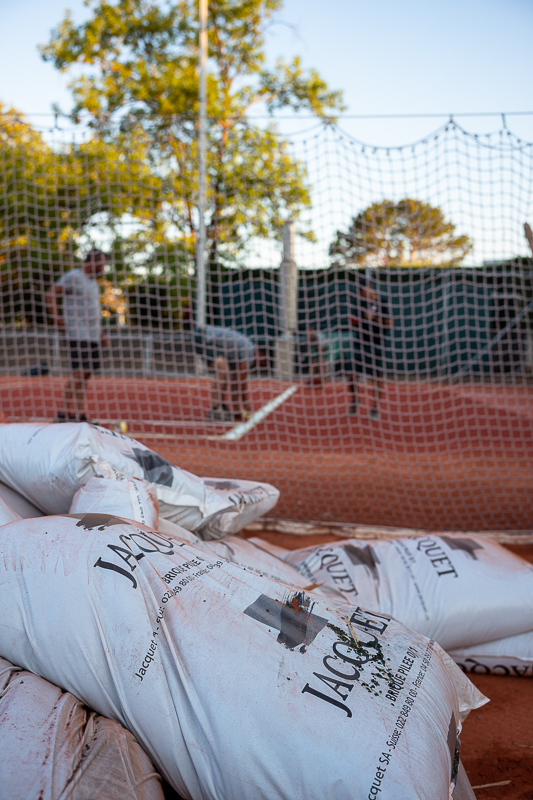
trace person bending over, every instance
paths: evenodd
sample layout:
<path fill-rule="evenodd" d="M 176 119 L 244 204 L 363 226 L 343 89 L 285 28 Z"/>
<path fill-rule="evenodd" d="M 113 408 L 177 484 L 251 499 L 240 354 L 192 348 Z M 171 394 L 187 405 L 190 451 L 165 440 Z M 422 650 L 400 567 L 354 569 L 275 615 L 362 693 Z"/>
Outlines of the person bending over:
<path fill-rule="evenodd" d="M 207 325 L 202 329 L 197 326 L 195 330 L 195 342 L 197 354 L 205 358 L 209 367 L 215 369 L 215 376 L 212 387 L 211 404 L 207 419 L 211 421 L 240 421 L 249 417 L 252 413 L 248 395 L 248 382 L 249 372 L 255 360 L 256 352 L 254 343 L 247 337 L 233 329 Z M 228 390 L 230 407 L 226 401 Z"/>
<path fill-rule="evenodd" d="M 87 255 L 81 268 L 73 269 L 64 274 L 58 282 L 47 291 L 46 302 L 50 314 L 56 326 L 65 333 L 69 346 L 71 374 L 66 383 L 61 408 L 57 411 L 56 420 L 60 422 L 69 421 L 88 421 L 84 409 L 88 381 L 100 368 L 100 347 L 108 347 L 107 337 L 102 331 L 102 325 L 100 295 L 97 279 L 104 271 L 107 260 L 106 254 L 99 250 L 93 249 Z M 58 296 L 62 297 L 62 307 L 59 311 Z"/>

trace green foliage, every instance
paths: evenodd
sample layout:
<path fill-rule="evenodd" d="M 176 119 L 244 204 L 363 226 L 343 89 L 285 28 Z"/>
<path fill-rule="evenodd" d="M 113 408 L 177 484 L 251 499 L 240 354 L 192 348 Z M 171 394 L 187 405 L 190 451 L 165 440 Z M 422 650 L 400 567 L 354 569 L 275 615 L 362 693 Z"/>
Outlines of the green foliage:
<path fill-rule="evenodd" d="M 187 307 L 190 288 L 190 281 L 183 276 L 175 277 L 170 279 L 153 275 L 139 281 L 128 281 L 125 287 L 124 292 L 128 310 L 128 324 L 132 326 L 154 329 L 174 330 L 181 326 L 183 309 Z"/>
<path fill-rule="evenodd" d="M 2 323 L 27 326 L 47 323 L 43 293 L 65 271 L 80 264 L 79 255 L 92 244 L 109 243 L 114 284 L 105 284 L 104 295 L 114 307 L 106 313 L 115 322 L 125 314 L 124 299 L 130 302 L 129 322 L 154 325 L 159 314 L 164 326 L 175 327 L 181 299 L 194 271 L 198 220 L 197 209 L 198 20 L 196 0 L 89 0 L 93 14 L 86 23 L 76 27 L 68 13 L 41 51 L 59 70 L 72 72 L 73 119 L 87 118 L 94 134 L 86 141 L 53 147 L 14 110 L 0 107 L 0 275 L 2 283 Z M 295 219 L 310 203 L 305 167 L 295 159 L 274 125 L 254 125 L 247 114 L 256 103 L 263 103 L 271 113 L 278 108 L 306 109 L 327 121 L 342 107 L 341 94 L 330 90 L 315 71 L 304 71 L 298 59 L 289 64 L 279 61 L 271 72 L 264 67 L 264 32 L 281 6 L 281 0 L 209 0 L 207 251 L 211 318 L 220 316 L 219 288 L 229 268 L 245 264 L 248 245 L 258 237 L 280 237 L 284 220 Z"/>
<path fill-rule="evenodd" d="M 50 165 L 50 152 L 42 137 L 23 122 L 17 111 L 0 106 L 0 270 L 2 290 L 1 322 L 24 325 L 27 321 L 42 323 L 45 318 L 43 293 L 49 284 L 74 257 L 69 222 L 63 209 L 56 208 L 55 202 L 57 193 Z"/>
<path fill-rule="evenodd" d="M 91 243 L 97 222 L 112 230 L 122 224 L 125 217 L 136 222 L 137 229 L 153 242 L 165 238 L 165 226 L 160 214 L 163 203 L 160 180 L 151 173 L 142 136 L 128 137 L 127 148 L 120 138 L 112 144 L 97 138 L 81 144 L 74 144 L 55 150 L 13 110 L 0 106 L 0 273 L 2 284 L 2 323 L 16 325 L 46 324 L 44 292 L 65 271 L 79 265 L 78 252 L 81 245 Z"/>
<path fill-rule="evenodd" d="M 78 70 L 71 84 L 75 100 L 74 119 L 85 113 L 100 136 L 112 141 L 117 122 L 125 136 L 141 129 L 149 139 L 152 169 L 160 177 L 169 200 L 165 217 L 183 247 L 193 256 L 197 231 L 197 136 L 196 119 L 198 111 L 198 4 L 196 0 L 178 0 L 156 3 L 145 0 L 94 0 L 92 18 L 76 27 L 68 14 L 41 51 L 44 58 L 62 70 Z M 329 122 L 335 111 L 343 108 L 340 92 L 331 91 L 314 70 L 305 72 L 297 58 L 289 65 L 280 60 L 272 72 L 264 67 L 264 32 L 283 3 L 279 0 L 210 0 L 208 26 L 209 54 L 208 99 L 208 158 L 207 217 L 208 261 L 212 264 L 243 265 L 247 245 L 256 237 L 280 237 L 282 224 L 288 217 L 295 219 L 310 203 L 305 168 L 293 158 L 274 125 L 265 128 L 252 124 L 247 112 L 255 105 L 263 102 L 270 112 L 280 108 L 305 109 Z"/>
<path fill-rule="evenodd" d="M 348 231 L 337 231 L 336 236 L 329 249 L 333 267 L 422 267 L 431 266 L 442 267 L 459 266 L 473 247 L 469 236 L 455 234 L 455 225 L 446 220 L 441 209 L 416 199 L 406 198 L 397 202 L 386 200 L 372 204 L 353 218 Z"/>

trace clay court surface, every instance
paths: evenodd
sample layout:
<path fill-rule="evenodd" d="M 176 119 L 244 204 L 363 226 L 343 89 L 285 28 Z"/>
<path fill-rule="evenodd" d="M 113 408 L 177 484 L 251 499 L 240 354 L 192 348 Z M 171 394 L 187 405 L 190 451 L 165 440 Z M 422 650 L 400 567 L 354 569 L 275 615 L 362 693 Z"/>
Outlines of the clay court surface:
<path fill-rule="evenodd" d="M 202 476 L 237 477 L 267 481 L 281 488 L 282 496 L 274 514 L 285 519 L 331 521 L 450 530 L 527 529 L 533 526 L 533 386 L 517 386 L 472 384 L 444 385 L 404 382 L 388 382 L 378 421 L 368 419 L 371 385 L 361 383 L 361 403 L 357 417 L 348 417 L 349 394 L 345 382 L 331 380 L 321 389 L 308 389 L 297 383 L 297 391 L 237 441 L 221 439 L 233 426 L 206 422 L 211 382 L 208 378 L 151 379 L 102 377 L 92 379 L 86 402 L 89 416 L 107 426 L 124 419 L 129 433 L 180 466 Z M 52 419 L 61 399 L 65 377 L 0 377 L 0 410 L 10 420 Z M 252 405 L 258 410 L 293 384 L 259 379 L 250 381 Z"/>

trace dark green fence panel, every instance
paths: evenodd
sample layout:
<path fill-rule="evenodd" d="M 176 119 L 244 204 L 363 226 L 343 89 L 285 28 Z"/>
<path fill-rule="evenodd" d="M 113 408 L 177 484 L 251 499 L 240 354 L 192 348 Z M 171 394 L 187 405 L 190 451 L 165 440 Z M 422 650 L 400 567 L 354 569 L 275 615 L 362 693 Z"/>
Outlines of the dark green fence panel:
<path fill-rule="evenodd" d="M 430 269 L 413 271 L 401 270 L 381 271 L 374 275 L 374 284 L 379 294 L 387 303 L 394 320 L 394 329 L 385 339 L 385 359 L 387 373 L 425 376 L 454 375 L 461 371 L 473 375 L 494 370 L 494 347 L 479 355 L 497 333 L 493 326 L 493 294 L 502 284 L 511 281 L 516 288 L 517 276 L 482 270 Z M 357 313 L 357 274 L 346 270 L 336 272 L 300 273 L 298 296 L 298 331 L 301 339 L 309 329 L 320 330 L 332 338 L 332 356 L 341 362 L 343 356 L 358 339 L 349 322 L 349 316 Z M 260 341 L 274 340 L 278 333 L 278 272 L 265 270 L 256 278 L 250 270 L 222 285 L 222 324 L 239 330 Z"/>

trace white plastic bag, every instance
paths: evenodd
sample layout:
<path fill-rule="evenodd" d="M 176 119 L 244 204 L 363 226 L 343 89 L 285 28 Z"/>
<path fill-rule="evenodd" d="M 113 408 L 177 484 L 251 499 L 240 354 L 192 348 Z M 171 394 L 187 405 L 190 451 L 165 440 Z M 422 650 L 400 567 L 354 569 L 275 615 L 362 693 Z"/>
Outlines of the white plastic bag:
<path fill-rule="evenodd" d="M 130 734 L 117 723 L 89 711 L 73 696 L 39 677 L 0 658 L 0 799 L 5 800 L 164 800 L 160 777 L 155 771 L 148 757 Z"/>
<path fill-rule="evenodd" d="M 448 651 L 527 631 L 533 627 L 533 565 L 481 536 L 429 535 L 380 541 L 349 540 L 339 543 L 289 552 L 284 559 L 299 570 L 309 582 L 324 583 L 323 589 L 327 588 L 366 608 L 393 616 L 414 630 L 434 638 Z"/>
<path fill-rule="evenodd" d="M 25 423 L 0 425 L 0 479 L 48 514 L 68 512 L 74 495 L 93 476 L 98 474 L 99 466 L 103 461 L 117 471 L 131 477 L 142 478 L 155 485 L 161 516 L 192 531 L 208 529 L 207 538 L 215 538 L 236 532 L 274 505 L 280 493 L 265 484 L 257 484 L 257 502 L 251 504 L 250 485 L 247 481 L 243 492 L 229 492 L 223 488 L 217 491 L 200 478 L 175 466 L 140 443 L 117 432 L 86 423 L 69 423 L 47 424 Z"/>
<path fill-rule="evenodd" d="M 100 464 L 102 477 L 93 477 L 80 489 L 75 494 L 70 507 L 69 513 L 87 512 L 110 513 L 114 515 L 139 522 L 153 528 L 157 528 L 158 518 L 158 504 L 155 486 L 142 479 L 129 477 L 115 471 L 103 469 Z M 112 472 L 113 477 L 105 477 L 106 473 Z"/>
<path fill-rule="evenodd" d="M 43 512 L 38 509 L 21 494 L 0 481 L 0 498 L 6 503 L 22 518 L 27 518 L 43 516 Z"/>
<path fill-rule="evenodd" d="M 195 800 L 235 800 L 296 798 L 350 800 L 355 797 L 400 797 L 404 800 L 448 800 L 461 713 L 486 701 L 435 644 L 391 619 L 340 603 L 327 602 L 219 559 L 211 559 L 191 545 L 107 515 L 91 514 L 14 522 L 0 528 L 0 654 L 67 689 L 103 715 L 118 720 L 133 733 L 166 778 L 183 797 Z"/>
<path fill-rule="evenodd" d="M 533 677 L 533 630 L 524 633 L 494 641 L 451 652 L 450 655 L 453 659 L 464 671 L 476 674 L 489 674 Z"/>
<path fill-rule="evenodd" d="M 13 509 L 0 497 L 0 526 L 21 519 L 21 516 L 13 511 Z"/>
<path fill-rule="evenodd" d="M 259 537 L 251 537 L 246 540 L 252 543 L 264 550 L 281 559 L 284 559 L 291 551 L 286 548 L 276 545 L 271 543 L 266 540 Z"/>
<path fill-rule="evenodd" d="M 203 526 L 201 534 L 203 539 L 218 539 L 229 534 L 236 534 L 252 522 L 268 513 L 278 502 L 280 494 L 279 490 L 270 484 L 232 479 L 203 478 L 205 485 L 219 496 L 226 499 L 231 505 L 229 510 L 209 521 Z"/>
<path fill-rule="evenodd" d="M 200 478 L 176 467 L 138 442 L 113 431 L 86 423 L 33 424 L 0 424 L 0 479 L 22 494 L 47 513 L 68 513 L 75 492 L 97 473 L 101 462 L 105 462 L 117 471 L 133 477 L 142 478 L 154 484 L 162 507 L 172 510 L 174 521 L 192 530 L 201 526 L 209 517 L 229 509 L 230 505 L 213 492 L 209 491 Z"/>
<path fill-rule="evenodd" d="M 210 545 L 211 551 L 233 563 L 237 564 L 247 570 L 272 579 L 288 583 L 295 586 L 303 588 L 309 587 L 308 581 L 292 566 L 247 540 L 234 536 L 230 536 L 220 541 L 204 543 Z"/>
<path fill-rule="evenodd" d="M 220 557 L 227 561 L 236 564 L 253 573 L 275 580 L 287 583 L 302 589 L 309 588 L 308 582 L 296 569 L 279 558 L 262 549 L 259 545 L 235 536 L 229 536 L 221 540 L 203 540 L 166 520 L 160 520 L 158 530 L 171 537 L 187 541 L 203 552 L 208 554 L 212 557 Z"/>

